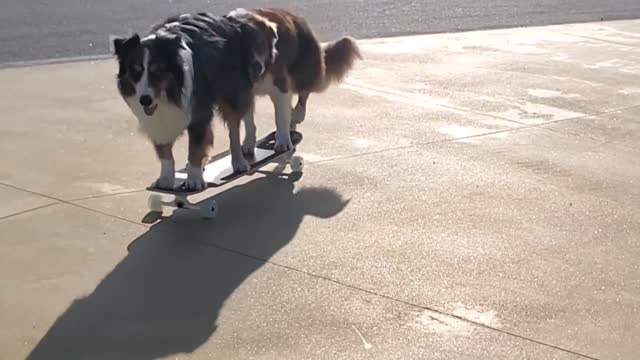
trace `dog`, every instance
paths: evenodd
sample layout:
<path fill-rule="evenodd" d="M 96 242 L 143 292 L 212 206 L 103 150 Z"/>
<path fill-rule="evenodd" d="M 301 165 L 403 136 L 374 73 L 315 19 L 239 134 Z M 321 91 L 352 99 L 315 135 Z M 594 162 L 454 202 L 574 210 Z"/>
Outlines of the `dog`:
<path fill-rule="evenodd" d="M 357 60 L 362 58 L 355 39 L 349 36 L 343 37 L 324 46 L 319 42 L 304 18 L 278 8 L 258 8 L 249 10 L 237 9 L 221 17 L 205 12 L 172 16 L 153 26 L 147 35 L 141 38 L 137 32 L 127 37 L 111 36 L 111 43 L 118 62 L 118 72 L 116 78 L 118 92 L 138 120 L 139 129 L 152 143 L 161 165 L 159 177 L 151 185 L 163 189 L 173 189 L 175 178 L 175 163 L 172 150 L 175 142 L 186 131 L 188 135 L 188 155 L 186 189 L 198 191 L 206 188 L 203 171 L 213 145 L 213 129 L 212 122 L 215 112 L 219 113 L 228 129 L 232 165 L 235 172 L 246 172 L 250 167 L 246 157 L 253 156 L 256 140 L 256 128 L 254 120 L 255 98 L 259 96 L 269 96 L 274 105 L 276 130 L 275 152 L 284 152 L 293 148 L 289 132 L 304 120 L 309 94 L 323 92 L 332 84 L 342 81 Z M 240 122 L 245 123 L 245 139 L 240 141 Z M 299 95 L 296 106 L 292 109 L 293 94 Z"/>

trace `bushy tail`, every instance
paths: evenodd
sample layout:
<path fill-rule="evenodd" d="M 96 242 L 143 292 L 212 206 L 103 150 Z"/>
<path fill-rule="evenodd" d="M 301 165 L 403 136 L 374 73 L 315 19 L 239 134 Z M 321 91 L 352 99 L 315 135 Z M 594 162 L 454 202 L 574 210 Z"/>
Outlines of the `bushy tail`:
<path fill-rule="evenodd" d="M 325 69 L 324 80 L 322 86 L 322 90 L 328 88 L 331 84 L 341 82 L 354 65 L 356 59 L 362 59 L 362 56 L 355 40 L 351 37 L 344 37 L 340 39 L 327 44 L 324 47 L 324 55 Z"/>

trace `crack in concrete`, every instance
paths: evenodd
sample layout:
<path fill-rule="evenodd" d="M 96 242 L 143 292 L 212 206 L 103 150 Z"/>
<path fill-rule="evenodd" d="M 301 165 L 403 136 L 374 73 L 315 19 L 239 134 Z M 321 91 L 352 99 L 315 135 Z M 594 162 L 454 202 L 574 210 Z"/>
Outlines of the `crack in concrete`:
<path fill-rule="evenodd" d="M 9 215 L 3 218 L 0 218 L 0 220 L 4 219 L 8 217 L 14 216 L 31 212 L 53 205 L 57 205 L 62 204 L 68 205 L 86 210 L 130 223 L 137 225 L 143 226 L 147 228 L 150 227 L 140 223 L 126 218 L 117 216 L 112 214 L 95 209 L 75 203 L 69 200 L 65 200 L 41 193 L 23 188 L 18 187 L 13 185 L 2 182 L 0 182 L 0 185 L 42 197 L 50 199 L 56 201 L 47 206 L 43 206 L 31 209 L 18 213 Z"/>
<path fill-rule="evenodd" d="M 42 209 L 50 207 L 61 204 L 60 202 L 53 202 L 43 205 L 13 213 L 0 217 L 0 221 L 15 217 L 21 215 L 25 214 Z"/>
<path fill-rule="evenodd" d="M 216 244 L 209 243 L 201 241 L 196 241 L 201 245 L 215 248 L 219 250 L 272 265 L 286 270 L 295 272 L 321 280 L 330 282 L 338 285 L 344 287 L 369 294 L 374 296 L 420 309 L 429 311 L 460 320 L 479 327 L 540 345 L 587 359 L 596 360 L 600 360 L 585 354 L 508 331 L 500 329 L 481 323 L 450 313 L 427 306 L 421 305 L 380 293 L 324 276 L 262 258 Z M 80 200 L 65 200 L 8 184 L 0 182 L 1 185 L 47 198 L 57 201 L 53 203 L 16 214 L 9 215 L 9 217 L 30 212 L 50 206 L 62 204 L 73 206 L 78 208 L 149 229 L 152 226 L 78 204 L 74 202 Z M 473 138 L 490 135 L 499 132 L 515 131 L 527 128 L 532 128 L 540 125 L 530 125 L 515 129 L 507 129 L 494 132 L 465 137 L 466 138 Z M 360 156 L 369 155 L 376 153 L 397 150 L 401 148 L 410 148 L 418 146 L 420 144 L 415 144 L 409 146 L 383 150 L 364 154 L 360 154 Z M 447 139 L 445 140 L 431 142 L 430 144 L 455 141 L 461 139 Z M 102 198 L 121 194 L 107 194 L 88 198 L 94 198 L 98 197 Z M 549 123 L 571 120 L 571 119 L 555 120 Z M 142 190 L 128 192 L 130 193 L 142 191 Z M 335 160 L 343 159 L 348 157 L 343 157 Z"/>
<path fill-rule="evenodd" d="M 306 161 L 307 165 L 317 164 L 354 158 L 408 149 L 464 140 L 480 138 L 508 132 L 515 132 L 523 130 L 535 128 L 565 135 L 575 136 L 574 133 L 547 128 L 547 126 L 563 122 L 573 121 L 593 117 L 640 108 L 640 104 L 621 108 L 613 109 L 593 114 L 589 114 L 581 116 L 554 120 L 538 124 L 524 125 L 519 127 L 492 131 L 474 135 L 437 140 L 422 142 L 417 142 L 409 145 L 394 147 L 348 155 L 332 157 L 315 161 Z M 63 203 L 76 206 L 84 207 L 74 202 L 137 193 L 145 191 L 147 189 L 137 189 L 114 193 L 89 196 L 65 200 L 9 184 L 0 181 L 1 185 L 43 197 Z"/>
<path fill-rule="evenodd" d="M 580 38 L 597 42 L 601 42 L 607 44 L 619 46 L 624 47 L 636 48 L 640 48 L 640 46 L 639 45 L 621 42 L 595 37 L 584 35 L 569 33 L 565 33 L 563 34 L 568 35 Z"/>
<path fill-rule="evenodd" d="M 449 317 L 454 318 L 467 323 L 506 335 L 514 337 L 543 346 L 591 360 L 600 360 L 600 359 L 575 351 L 555 345 L 497 328 L 465 318 L 461 316 L 450 313 L 427 306 L 421 305 L 380 293 L 350 284 L 321 275 L 313 273 L 290 266 L 278 263 L 252 255 L 248 254 L 216 244 L 198 241 L 201 245 L 216 248 L 220 250 L 265 263 L 287 270 L 292 271 L 321 280 L 333 283 L 334 284 L 381 298 L 423 310 L 426 310 Z"/>

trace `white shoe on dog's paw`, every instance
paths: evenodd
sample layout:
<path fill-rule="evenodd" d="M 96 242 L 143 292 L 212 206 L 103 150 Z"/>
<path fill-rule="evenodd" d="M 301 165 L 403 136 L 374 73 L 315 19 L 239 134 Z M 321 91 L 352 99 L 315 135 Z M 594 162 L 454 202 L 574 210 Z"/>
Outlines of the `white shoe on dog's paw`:
<path fill-rule="evenodd" d="M 234 172 L 238 173 L 242 173 L 246 172 L 250 169 L 250 165 L 248 161 L 242 157 L 243 158 L 236 159 L 232 159 L 232 164 Z"/>

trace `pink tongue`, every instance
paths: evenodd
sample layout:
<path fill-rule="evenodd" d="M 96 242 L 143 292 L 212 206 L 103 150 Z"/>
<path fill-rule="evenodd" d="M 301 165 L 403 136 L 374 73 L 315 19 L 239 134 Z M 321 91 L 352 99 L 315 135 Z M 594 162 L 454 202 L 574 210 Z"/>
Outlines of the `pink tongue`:
<path fill-rule="evenodd" d="M 157 104 L 154 105 L 149 107 L 144 107 L 143 109 L 146 115 L 148 116 L 152 116 L 154 113 L 157 107 Z"/>

